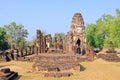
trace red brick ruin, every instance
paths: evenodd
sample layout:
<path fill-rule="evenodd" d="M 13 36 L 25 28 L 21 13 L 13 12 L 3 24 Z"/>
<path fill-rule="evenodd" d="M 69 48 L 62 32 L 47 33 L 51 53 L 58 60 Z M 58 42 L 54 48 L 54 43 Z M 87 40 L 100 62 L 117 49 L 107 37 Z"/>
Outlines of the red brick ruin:
<path fill-rule="evenodd" d="M 71 25 L 70 27 L 70 31 L 68 32 L 67 33 L 63 39 L 62 39 L 60 35 L 59 35 L 53 39 L 51 35 L 52 34 L 45 35 L 44 36 L 40 29 L 36 31 L 36 41 L 34 45 L 32 46 L 27 46 L 21 49 L 19 48 L 15 48 L 14 46 L 9 50 L 0 53 L 0 61 L 9 61 L 14 60 L 19 61 L 32 61 L 34 62 L 33 66 L 33 70 L 42 71 L 42 70 L 46 70 L 49 72 L 44 74 L 45 77 L 68 77 L 72 75 L 72 73 L 70 72 L 61 72 L 61 70 L 66 70 L 71 69 L 71 68 L 75 70 L 80 71 L 82 70 L 83 66 L 80 65 L 79 62 L 88 61 L 93 61 L 94 59 L 94 48 L 87 45 L 86 43 L 85 30 L 84 21 L 82 15 L 79 13 L 75 13 L 72 19 Z M 114 49 L 112 41 L 110 41 L 110 47 L 106 53 L 107 54 L 99 54 L 95 56 L 98 58 L 102 58 L 105 60 L 109 61 L 113 61 L 117 62 L 120 61 L 120 59 L 117 55 L 115 50 Z M 6 73 L 2 72 L 0 72 L 2 74 L 6 74 L 6 76 L 0 76 L 0 79 L 5 78 L 11 78 L 7 80 L 9 80 L 19 75 L 15 72 L 11 72 L 10 69 L 5 69 L 5 71 L 10 71 L 7 73 L 13 74 L 16 76 L 9 77 Z"/>
<path fill-rule="evenodd" d="M 37 56 L 35 58 L 35 62 L 33 66 L 33 69 L 38 70 L 46 70 L 50 71 L 54 70 L 57 71 L 69 69 L 74 68 L 76 68 L 76 66 L 79 66 L 79 70 L 80 70 L 80 65 L 78 63 L 78 62 L 87 61 L 93 61 L 94 59 L 94 52 L 92 48 L 87 46 L 86 44 L 85 29 L 84 22 L 81 14 L 79 13 L 75 13 L 72 19 L 71 27 L 69 28 L 71 28 L 69 32 L 68 32 L 64 38 L 63 40 L 59 34 L 54 40 L 52 44 L 52 38 L 50 34 L 47 35 L 43 37 L 43 36 L 40 30 L 37 30 L 36 43 L 37 52 L 36 54 Z"/>
<path fill-rule="evenodd" d="M 109 48 L 106 52 L 106 54 L 100 54 L 96 57 L 100 58 L 104 59 L 104 60 L 112 62 L 120 62 L 120 58 L 119 57 L 116 53 L 117 53 L 114 48 L 113 45 L 112 39 L 111 41 L 110 39 Z"/>
<path fill-rule="evenodd" d="M 93 48 L 89 47 L 86 45 L 85 28 L 83 18 L 81 14 L 79 13 L 75 13 L 72 19 L 71 26 L 70 25 L 70 30 L 65 36 L 63 40 L 60 35 L 59 35 L 52 40 L 52 38 L 51 34 L 45 35 L 44 36 L 41 30 L 37 30 L 36 33 L 36 40 L 35 45 L 31 46 L 24 47 L 23 49 L 16 48 L 13 46 L 14 47 L 10 50 L 3 53 L 1 54 L 4 54 L 0 56 L 0 60 L 7 61 L 15 60 L 18 61 L 18 60 L 23 61 L 34 61 L 33 69 L 35 70 L 39 70 L 56 71 L 60 73 L 54 73 L 54 75 L 48 73 L 44 75 L 47 77 L 48 76 L 69 76 L 72 74 L 70 73 L 61 73 L 58 71 L 70 69 L 72 68 L 76 70 L 77 68 L 78 70 L 76 71 L 80 71 L 80 66 L 79 62 L 86 61 L 93 61 L 94 59 L 94 53 Z"/>
<path fill-rule="evenodd" d="M 10 68 L 3 68 L 5 69 L 1 69 L 0 72 L 0 80 L 18 80 L 18 72 L 11 71 Z"/>
<path fill-rule="evenodd" d="M 80 13 L 76 13 L 76 15 L 75 13 L 72 19 L 71 29 L 64 38 L 63 41 L 59 35 L 56 39 L 55 37 L 55 39 L 52 45 L 52 38 L 50 34 L 45 36 L 44 38 L 40 30 L 37 30 L 36 42 L 36 46 L 38 49 L 38 53 L 46 53 L 55 52 L 59 53 L 72 54 L 76 54 L 85 55 L 86 53 L 86 43 L 85 32 L 85 28 L 83 19 L 81 14 Z"/>

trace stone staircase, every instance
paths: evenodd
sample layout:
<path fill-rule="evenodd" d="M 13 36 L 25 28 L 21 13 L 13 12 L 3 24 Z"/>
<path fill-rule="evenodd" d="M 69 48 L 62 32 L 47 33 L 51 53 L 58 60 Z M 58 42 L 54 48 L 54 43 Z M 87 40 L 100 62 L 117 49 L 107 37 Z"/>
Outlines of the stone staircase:
<path fill-rule="evenodd" d="M 16 80 L 17 76 L 18 78 L 18 73 L 13 71 L 9 71 L 11 70 L 8 68 L 3 68 L 5 69 L 1 69 L 0 74 L 0 80 Z"/>

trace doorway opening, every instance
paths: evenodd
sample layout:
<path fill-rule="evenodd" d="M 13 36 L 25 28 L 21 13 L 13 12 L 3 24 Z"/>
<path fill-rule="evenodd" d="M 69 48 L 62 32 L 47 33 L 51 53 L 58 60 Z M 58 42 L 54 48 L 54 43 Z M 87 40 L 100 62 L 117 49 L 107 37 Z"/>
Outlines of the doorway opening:
<path fill-rule="evenodd" d="M 77 54 L 81 54 L 81 47 L 80 49 L 81 42 L 79 38 L 76 43 L 76 52 Z"/>

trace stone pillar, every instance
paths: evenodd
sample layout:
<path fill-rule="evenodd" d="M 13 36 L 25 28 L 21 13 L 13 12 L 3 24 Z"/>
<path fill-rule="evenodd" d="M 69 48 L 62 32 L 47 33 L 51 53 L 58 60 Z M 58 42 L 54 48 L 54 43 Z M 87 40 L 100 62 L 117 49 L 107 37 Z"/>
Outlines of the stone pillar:
<path fill-rule="evenodd" d="M 43 38 L 43 53 L 46 53 L 46 38 Z"/>
<path fill-rule="evenodd" d="M 38 51 L 36 52 L 41 53 L 41 46 L 42 48 L 41 41 L 42 43 L 41 39 L 42 41 L 42 35 L 40 30 L 37 30 L 36 41 L 36 46 L 38 49 L 37 48 Z"/>
<path fill-rule="evenodd" d="M 34 54 L 34 46 L 31 46 L 31 54 Z"/>
<path fill-rule="evenodd" d="M 40 53 L 43 53 L 43 38 L 42 34 L 43 36 L 42 32 L 40 36 L 41 41 L 40 48 L 39 47 Z"/>
<path fill-rule="evenodd" d="M 105 52 L 109 53 L 116 53 L 116 51 L 114 49 L 112 41 L 110 41 L 110 46 L 108 50 L 108 51 Z"/>
<path fill-rule="evenodd" d="M 31 55 L 32 54 L 31 51 L 31 45 L 29 48 L 29 54 Z"/>
<path fill-rule="evenodd" d="M 55 36 L 54 40 L 54 44 L 55 52 L 57 52 L 57 38 Z"/>
<path fill-rule="evenodd" d="M 93 48 L 87 46 L 86 53 L 88 62 L 89 61 L 93 61 L 94 59 L 94 52 Z"/>
<path fill-rule="evenodd" d="M 37 56 L 38 54 L 38 47 L 36 45 L 34 48 L 34 52 Z"/>
<path fill-rule="evenodd" d="M 27 55 L 27 51 L 26 47 L 24 47 L 23 52 L 23 56 L 26 56 Z"/>
<path fill-rule="evenodd" d="M 30 47 L 28 45 L 27 50 L 27 55 L 30 55 Z"/>
<path fill-rule="evenodd" d="M 19 49 L 18 54 L 20 57 L 23 57 L 23 54 L 22 49 Z"/>
<path fill-rule="evenodd" d="M 14 49 L 14 60 L 18 60 L 18 50 L 16 49 Z"/>
<path fill-rule="evenodd" d="M 52 40 L 52 38 L 50 34 L 46 35 L 45 39 L 46 37 L 46 42 L 47 48 L 51 48 Z"/>
<path fill-rule="evenodd" d="M 66 53 L 65 50 L 66 52 L 66 44 L 65 43 L 66 41 L 64 36 L 63 43 L 63 52 Z"/>

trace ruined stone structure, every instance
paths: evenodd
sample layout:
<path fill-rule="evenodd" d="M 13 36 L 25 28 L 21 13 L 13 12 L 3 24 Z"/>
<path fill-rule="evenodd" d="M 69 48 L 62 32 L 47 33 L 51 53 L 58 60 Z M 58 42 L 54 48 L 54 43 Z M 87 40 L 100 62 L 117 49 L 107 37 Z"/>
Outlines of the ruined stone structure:
<path fill-rule="evenodd" d="M 56 40 L 57 44 L 56 45 L 56 49 L 57 53 L 63 53 L 63 41 L 60 35 L 57 36 L 57 42 Z"/>
<path fill-rule="evenodd" d="M 78 62 L 85 61 L 88 59 L 90 61 L 94 60 L 94 53 L 92 49 L 88 48 L 87 54 L 86 51 L 86 44 L 85 40 L 86 42 L 85 35 L 85 28 L 83 19 L 81 14 L 80 13 L 76 13 L 76 15 L 75 13 L 72 19 L 71 29 L 64 38 L 64 39 L 63 41 L 59 34 L 54 40 L 52 45 L 54 45 L 54 47 L 49 46 L 51 45 L 51 36 L 49 35 L 46 36 L 46 42 L 45 40 L 47 47 L 48 47 L 50 52 L 47 52 L 52 54 L 38 54 L 36 57 L 35 62 L 33 66 L 33 69 L 40 70 L 56 70 L 54 71 L 58 70 L 62 70 L 74 68 L 77 66 L 78 66 Z M 38 38 L 36 45 L 37 45 L 37 47 L 40 42 L 39 38 L 37 35 L 37 40 Z M 38 36 L 40 32 L 37 31 L 37 34 Z M 55 52 L 55 54 L 52 53 Z M 66 54 L 69 53 L 71 54 Z M 85 56 L 80 56 L 83 55 Z M 79 55 L 76 55 L 77 54 Z M 87 55 L 84 55 L 85 54 Z M 80 69 L 80 66 L 79 67 Z"/>
<path fill-rule="evenodd" d="M 17 79 L 18 77 L 18 72 L 11 71 L 10 68 L 4 68 L 0 70 L 0 80 L 19 80 Z"/>
<path fill-rule="evenodd" d="M 35 54 L 44 53 L 45 53 L 46 49 L 46 40 L 44 36 L 43 38 L 43 35 L 41 31 L 39 30 L 37 30 L 36 41 L 36 46 L 37 50 L 36 48 L 37 52 L 36 50 L 37 53 Z"/>
<path fill-rule="evenodd" d="M 54 40 L 53 45 L 52 42 L 52 38 L 50 34 L 46 35 L 46 37 L 43 37 L 43 36 L 40 30 L 37 30 L 36 41 L 36 46 L 38 50 L 35 52 L 37 52 L 36 54 L 48 52 L 49 53 L 53 51 L 59 53 L 68 53 L 79 54 L 84 55 L 86 52 L 86 43 L 85 32 L 85 28 L 83 19 L 81 14 L 79 13 L 75 13 L 72 19 L 71 27 L 70 27 L 71 29 L 64 38 L 64 39 L 63 41 L 59 34 Z"/>
<path fill-rule="evenodd" d="M 40 30 L 37 30 L 36 41 L 36 47 L 38 51 L 36 51 L 37 53 L 35 54 L 41 53 L 41 44 L 42 40 L 41 42 L 42 37 L 41 33 L 42 34 Z"/>
<path fill-rule="evenodd" d="M 85 28 L 83 19 L 81 14 L 79 13 L 75 13 L 72 19 L 71 28 L 71 29 L 67 34 L 65 37 L 64 42 L 64 52 L 67 53 L 72 53 L 85 54 L 85 46 L 86 48 L 85 43 L 85 39 L 86 41 L 85 36 Z"/>
<path fill-rule="evenodd" d="M 62 49 L 63 42 L 61 37 L 62 36 L 58 35 L 57 40 L 57 48 Z"/>
<path fill-rule="evenodd" d="M 37 70 L 46 70 L 53 69 L 54 68 L 56 72 L 56 69 L 59 69 L 59 71 L 64 70 L 65 70 L 69 69 L 74 68 L 74 67 L 79 65 L 77 59 L 77 57 L 75 55 L 71 54 L 67 55 L 69 54 L 38 54 L 36 57 L 35 64 L 34 62 L 33 68 Z"/>
<path fill-rule="evenodd" d="M 50 34 L 46 35 L 46 42 L 47 48 L 51 48 L 52 42 L 52 38 Z"/>
<path fill-rule="evenodd" d="M 41 30 L 37 30 L 36 33 L 36 42 L 33 46 L 29 46 L 25 47 L 22 49 L 18 49 L 17 53 L 16 51 L 15 53 L 19 56 L 15 58 L 17 59 L 18 60 L 23 60 L 28 58 L 29 61 L 30 59 L 31 58 L 26 56 L 31 56 L 31 55 L 36 54 L 38 55 L 42 53 L 54 53 L 61 54 L 65 53 L 63 54 L 69 54 L 67 55 L 74 54 L 72 55 L 78 54 L 77 56 L 79 61 L 85 61 L 85 59 L 90 58 L 88 59 L 93 60 L 94 58 L 94 54 L 93 50 L 89 48 L 86 46 L 85 29 L 84 22 L 81 14 L 79 13 L 75 13 L 72 19 L 72 22 L 70 28 L 70 30 L 65 36 L 63 40 L 59 34 L 58 36 L 54 38 L 54 39 L 52 43 L 52 38 L 50 34 L 43 36 L 43 32 L 42 34 Z M 6 53 L 5 57 L 8 62 L 8 58 L 10 60 L 14 60 L 10 57 L 12 56 L 8 57 L 15 52 L 8 53 L 10 52 Z M 80 55 L 84 56 L 84 59 L 80 57 L 82 56 Z M 14 51 L 14 50 L 15 49 L 11 50 Z M 33 56 L 32 57 L 36 56 L 35 55 Z M 15 57 L 15 55 L 13 56 Z M 50 59 L 52 59 L 51 57 Z"/>
<path fill-rule="evenodd" d="M 33 69 L 35 70 L 39 70 L 56 71 L 66 70 L 69 69 L 74 68 L 78 71 L 80 71 L 80 67 L 79 62 L 85 61 L 87 60 L 91 61 L 94 60 L 94 54 L 93 49 L 86 46 L 85 29 L 84 22 L 81 14 L 79 13 L 75 13 L 72 19 L 72 21 L 71 25 L 70 30 L 63 39 L 62 39 L 60 35 L 55 38 L 53 42 L 52 43 L 52 38 L 50 34 L 43 36 L 41 30 L 37 30 L 36 33 L 36 42 L 34 46 L 28 47 L 23 48 L 18 55 L 22 57 L 21 58 L 31 61 L 34 59 Z M 54 76 L 68 76 L 72 74 L 70 73 L 60 73 L 59 71 L 59 74 L 55 73 Z M 17 60 L 19 60 L 19 57 L 17 57 Z M 44 75 L 47 76 L 49 76 L 49 74 Z M 9 58 L 9 57 L 7 54 L 6 56 Z"/>
<path fill-rule="evenodd" d="M 57 38 L 55 37 L 53 44 L 55 49 L 57 49 Z"/>
<path fill-rule="evenodd" d="M 107 61 L 114 62 L 120 62 L 120 59 L 115 50 L 113 46 L 113 44 L 111 40 L 110 42 L 110 46 L 108 50 L 107 49 L 106 54 L 100 54 L 96 56 L 99 58 L 101 58 Z"/>
<path fill-rule="evenodd" d="M 74 74 L 70 72 L 63 72 L 65 73 L 58 72 L 56 73 L 52 72 L 54 73 L 45 73 L 44 77 L 70 77 L 70 76 Z"/>
<path fill-rule="evenodd" d="M 105 52 L 109 53 L 116 53 L 116 51 L 114 49 L 112 41 L 110 41 L 110 45 L 108 51 Z"/>

